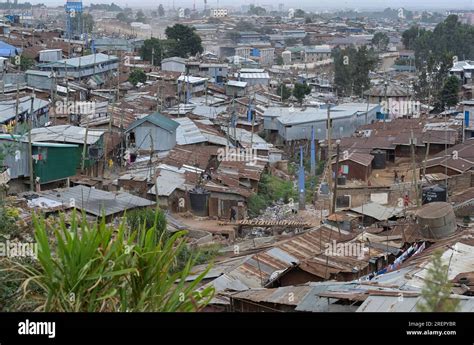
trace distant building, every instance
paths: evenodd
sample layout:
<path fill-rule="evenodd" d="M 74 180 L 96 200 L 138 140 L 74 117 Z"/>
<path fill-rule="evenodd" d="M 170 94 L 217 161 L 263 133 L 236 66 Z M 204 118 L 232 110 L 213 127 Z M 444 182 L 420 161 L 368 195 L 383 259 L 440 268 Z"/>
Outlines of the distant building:
<path fill-rule="evenodd" d="M 164 71 L 179 72 L 184 73 L 186 70 L 186 62 L 184 58 L 178 57 L 169 57 L 171 58 L 166 58 L 161 61 L 161 70 Z"/>
<path fill-rule="evenodd" d="M 43 50 L 39 51 L 39 62 L 43 63 L 48 62 L 54 62 L 58 61 L 62 59 L 62 50 L 60 49 L 46 49 L 48 50 Z"/>
<path fill-rule="evenodd" d="M 0 101 L 0 124 L 5 125 L 10 123 L 17 118 L 19 123 L 23 123 L 27 121 L 30 115 L 31 110 L 33 110 L 32 122 L 33 128 L 42 126 L 49 121 L 49 110 L 50 102 L 37 98 L 33 98 L 29 96 L 19 98 L 18 104 L 18 117 L 16 114 L 16 107 L 17 101 L 14 99 Z"/>
<path fill-rule="evenodd" d="M 176 131 L 179 125 L 180 124 L 169 118 L 158 113 L 155 113 L 134 121 L 126 131 L 128 147 L 141 151 L 148 151 L 151 149 L 154 151 L 167 151 L 172 149 L 176 144 Z"/>
<path fill-rule="evenodd" d="M 68 77 L 80 80 L 86 78 L 94 77 L 97 84 L 102 84 L 107 76 L 116 72 L 117 72 L 119 65 L 119 58 L 115 56 L 102 54 L 98 54 L 94 54 L 67 59 L 60 60 L 55 62 L 38 64 L 38 69 L 42 71 L 54 71 L 56 75 L 56 78 L 63 78 L 67 75 Z"/>
<path fill-rule="evenodd" d="M 268 107 L 263 115 L 264 123 L 264 129 L 269 132 L 278 133 L 281 138 L 285 141 L 311 139 L 311 128 L 314 127 L 316 138 L 319 140 L 327 138 L 327 109 L 316 107 L 299 108 L 281 107 Z M 381 106 L 377 104 L 369 104 L 369 110 L 367 113 L 367 103 L 345 103 L 331 107 L 332 135 L 334 139 L 351 136 L 359 126 L 369 123 L 376 120 L 376 115 L 380 110 Z"/>
<path fill-rule="evenodd" d="M 321 45 L 319 46 L 309 47 L 305 47 L 304 52 L 304 62 L 306 63 L 310 63 L 328 59 L 331 57 L 331 47 L 328 45 Z"/>
<path fill-rule="evenodd" d="M 453 67 L 449 70 L 449 74 L 457 76 L 461 81 L 462 85 L 469 84 L 471 84 L 473 80 L 474 76 L 474 61 L 466 60 L 462 61 L 459 61 L 455 63 L 454 63 Z"/>
<path fill-rule="evenodd" d="M 270 81 L 270 77 L 268 73 L 263 69 L 251 68 L 242 68 L 239 72 L 234 74 L 234 77 L 241 81 L 247 82 L 249 86 L 252 85 L 268 85 Z"/>
<path fill-rule="evenodd" d="M 227 96 L 236 97 L 243 97 L 245 94 L 246 89 L 247 85 L 247 82 L 231 80 L 227 82 L 226 87 L 226 94 Z"/>

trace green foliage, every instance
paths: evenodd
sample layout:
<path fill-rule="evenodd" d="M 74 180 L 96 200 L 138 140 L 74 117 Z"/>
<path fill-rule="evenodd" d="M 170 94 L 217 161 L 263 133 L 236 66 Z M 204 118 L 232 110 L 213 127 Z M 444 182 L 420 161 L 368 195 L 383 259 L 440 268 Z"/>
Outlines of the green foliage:
<path fill-rule="evenodd" d="M 228 31 L 225 36 L 226 38 L 231 40 L 235 43 L 237 43 L 239 40 L 241 36 L 239 32 L 235 31 Z"/>
<path fill-rule="evenodd" d="M 106 11 L 117 12 L 122 10 L 121 7 L 112 2 L 111 4 L 91 4 L 90 6 L 90 10 L 101 10 Z"/>
<path fill-rule="evenodd" d="M 18 310 L 57 312 L 141 311 L 196 311 L 201 309 L 209 302 L 213 295 L 213 288 L 207 288 L 197 292 L 197 286 L 209 270 L 204 271 L 198 278 L 191 283 L 185 281 L 196 261 L 196 257 L 191 257 L 184 264 L 182 270 L 177 270 L 177 258 L 186 246 L 184 232 L 177 232 L 165 240 L 162 236 L 157 239 L 155 227 L 147 229 L 144 224 L 134 229 L 128 229 L 125 222 L 121 222 L 119 226 L 106 225 L 104 218 L 98 223 L 89 223 L 84 216 L 78 216 L 74 211 L 69 227 L 62 216 L 58 224 L 53 224 L 50 230 L 44 218 L 34 217 L 35 238 L 38 245 L 38 262 L 26 263 L 10 260 L 3 260 L 1 272 L 18 273 L 22 294 L 13 302 Z"/>
<path fill-rule="evenodd" d="M 335 87 L 339 95 L 347 96 L 355 94 L 356 95 L 362 95 L 363 91 L 369 89 L 370 85 L 369 71 L 374 68 L 376 61 L 376 57 L 373 51 L 363 46 L 357 50 L 353 47 L 349 47 L 345 49 L 335 49 L 333 54 L 335 69 L 335 78 L 334 76 Z"/>
<path fill-rule="evenodd" d="M 20 67 L 21 71 L 25 71 L 32 68 L 35 64 L 35 60 L 24 55 L 21 55 L 20 58 L 19 63 L 20 61 Z M 15 65 L 16 63 L 17 62 L 15 57 L 14 57 L 10 59 L 11 64 Z"/>
<path fill-rule="evenodd" d="M 6 206 L 4 202 L 0 200 L 0 240 L 2 239 L 1 236 L 14 237 L 18 236 L 19 229 L 16 223 L 19 218 L 19 213 L 17 209 L 10 207 Z"/>
<path fill-rule="evenodd" d="M 436 251 L 433 256 L 430 267 L 429 266 L 425 280 L 425 284 L 421 291 L 422 302 L 417 305 L 418 311 L 425 312 L 454 312 L 458 310 L 459 300 L 450 298 L 452 286 L 448 279 L 448 265 L 442 262 L 442 251 Z"/>
<path fill-rule="evenodd" d="M 147 21 L 147 19 L 145 15 L 142 10 L 139 10 L 136 14 L 136 18 L 135 18 L 137 22 L 146 23 Z"/>
<path fill-rule="evenodd" d="M 73 30 L 77 32 L 81 31 L 81 27 L 83 32 L 92 32 L 94 28 L 95 24 L 95 22 L 92 15 L 88 13 L 82 13 L 81 15 L 77 14 L 72 18 L 71 23 Z"/>
<path fill-rule="evenodd" d="M 259 186 L 258 193 L 251 196 L 248 201 L 248 208 L 250 216 L 257 216 L 261 211 L 275 202 L 281 200 L 288 202 L 290 198 L 296 199 L 297 194 L 291 181 L 287 181 L 275 176 L 268 174 L 263 174 Z"/>
<path fill-rule="evenodd" d="M 161 3 L 158 7 L 158 15 L 159 17 L 163 17 L 165 15 L 165 11 L 163 6 Z"/>
<path fill-rule="evenodd" d="M 282 99 L 284 101 L 288 99 L 291 96 L 292 92 L 284 83 L 283 83 L 278 86 L 278 93 Z"/>
<path fill-rule="evenodd" d="M 132 21 L 128 19 L 130 18 L 123 12 L 121 12 L 117 14 L 116 19 L 122 22 L 129 23 Z"/>
<path fill-rule="evenodd" d="M 384 51 L 386 50 L 389 43 L 389 38 L 386 34 L 381 32 L 376 32 L 378 33 L 375 33 L 372 39 L 371 43 L 376 47 L 378 51 Z"/>
<path fill-rule="evenodd" d="M 153 37 L 145 40 L 143 45 L 140 50 L 140 53 L 143 60 L 150 61 L 155 66 L 157 66 L 161 64 L 162 49 L 162 44 L 160 40 L 157 38 Z"/>
<path fill-rule="evenodd" d="M 455 106 L 458 102 L 458 96 L 460 89 L 460 80 L 455 76 L 449 76 L 446 80 L 441 91 L 440 103 L 442 108 L 450 107 Z"/>
<path fill-rule="evenodd" d="M 162 210 L 158 208 L 155 209 L 151 208 L 143 208 L 141 209 L 136 209 L 129 211 L 126 215 L 127 223 L 130 229 L 138 229 L 143 226 L 147 229 L 155 229 L 157 239 L 163 236 L 163 239 L 167 239 L 168 237 L 166 229 L 166 216 Z"/>
<path fill-rule="evenodd" d="M 134 69 L 130 74 L 128 81 L 134 85 L 135 86 L 139 83 L 145 83 L 147 78 L 146 73 L 141 69 Z"/>
<path fill-rule="evenodd" d="M 168 39 L 177 42 L 172 50 L 171 54 L 185 58 L 191 55 L 195 55 L 203 52 L 202 41 L 199 35 L 197 35 L 194 28 L 184 25 L 180 24 L 176 24 L 173 26 L 166 28 L 165 33 Z"/>
<path fill-rule="evenodd" d="M 443 110 L 442 90 L 450 68 L 451 68 L 456 56 L 458 60 L 468 59 L 474 59 L 474 45 L 465 43 L 474 41 L 474 26 L 459 23 L 457 15 L 450 15 L 442 22 L 437 25 L 433 31 L 427 30 L 414 26 L 404 32 L 402 38 L 405 47 L 415 51 L 415 66 L 420 71 L 418 84 L 416 86 L 416 95 L 419 100 L 426 100 L 429 94 L 436 98 L 435 107 L 439 110 Z"/>
<path fill-rule="evenodd" d="M 251 4 L 248 11 L 248 14 L 253 15 L 262 16 L 266 14 L 266 9 L 262 7 Z"/>
<path fill-rule="evenodd" d="M 295 18 L 304 18 L 306 13 L 305 12 L 305 11 L 301 9 L 297 9 L 294 14 Z"/>
<path fill-rule="evenodd" d="M 311 92 L 311 86 L 310 86 L 305 83 L 295 83 L 294 86 L 293 92 L 292 92 L 294 97 L 298 100 L 299 103 L 302 103 L 306 95 L 309 95 Z"/>

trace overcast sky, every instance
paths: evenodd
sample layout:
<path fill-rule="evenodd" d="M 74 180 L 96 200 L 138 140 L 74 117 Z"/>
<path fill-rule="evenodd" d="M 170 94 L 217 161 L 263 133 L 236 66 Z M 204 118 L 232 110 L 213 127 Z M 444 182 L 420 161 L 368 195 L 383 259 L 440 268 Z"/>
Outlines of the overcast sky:
<path fill-rule="evenodd" d="M 272 5 L 277 8 L 279 2 L 285 4 L 285 8 L 296 7 L 311 10 L 338 9 L 381 9 L 389 7 L 395 8 L 404 7 L 410 9 L 474 9 L 474 0 L 300 0 L 296 2 L 292 0 L 242 0 L 237 2 L 234 0 L 208 0 L 208 7 L 227 6 L 237 7 L 242 4 Z M 82 0 L 85 5 L 92 3 L 109 3 L 113 2 L 121 6 L 127 5 L 131 7 L 156 7 L 159 3 L 171 7 L 173 4 L 173 0 L 112 0 Z M 29 0 L 30 3 L 42 3 L 53 6 L 64 4 L 66 0 Z M 174 0 L 175 7 L 192 7 L 194 0 Z M 196 0 L 196 6 L 201 9 L 204 5 L 204 0 Z M 6 2 L 6 0 L 0 0 L 0 2 Z M 25 0 L 19 0 L 19 2 L 25 2 Z"/>

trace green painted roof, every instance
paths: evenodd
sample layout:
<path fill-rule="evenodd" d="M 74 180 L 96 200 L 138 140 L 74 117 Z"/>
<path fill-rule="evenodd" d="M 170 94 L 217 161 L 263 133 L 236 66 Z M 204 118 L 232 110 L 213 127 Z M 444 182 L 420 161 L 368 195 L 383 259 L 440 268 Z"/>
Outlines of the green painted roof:
<path fill-rule="evenodd" d="M 146 122 L 148 122 L 154 124 L 154 125 L 164 129 L 169 132 L 174 132 L 179 125 L 180 124 L 175 121 L 171 119 L 156 112 L 136 121 L 132 123 L 128 129 L 126 130 L 127 132 L 137 127 Z"/>

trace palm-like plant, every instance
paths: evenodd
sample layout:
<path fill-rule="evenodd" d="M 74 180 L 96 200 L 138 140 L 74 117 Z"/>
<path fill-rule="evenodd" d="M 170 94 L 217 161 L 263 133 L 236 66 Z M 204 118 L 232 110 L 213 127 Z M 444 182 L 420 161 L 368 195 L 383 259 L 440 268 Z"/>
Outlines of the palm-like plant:
<path fill-rule="evenodd" d="M 214 291 L 211 287 L 198 292 L 197 286 L 208 271 L 204 272 L 195 280 L 188 285 L 185 280 L 195 262 L 195 257 L 190 258 L 182 270 L 175 273 L 176 258 L 186 245 L 184 236 L 186 232 L 179 232 L 165 240 L 163 235 L 157 238 L 155 234 L 155 226 L 147 229 L 145 223 L 137 229 L 128 229 L 125 220 L 116 228 L 106 225 L 104 218 L 98 223 L 89 223 L 84 216 L 80 217 L 73 212 L 71 224 L 67 226 L 62 215 L 58 225 L 52 225 L 52 242 L 48 236 L 48 227 L 44 218 L 34 217 L 35 236 L 38 246 L 38 261 L 31 263 L 3 260 L 7 266 L 4 270 L 15 273 L 21 278 L 22 297 L 18 302 L 18 309 L 31 309 L 37 311 L 167 311 L 199 311 L 213 298 Z"/>

